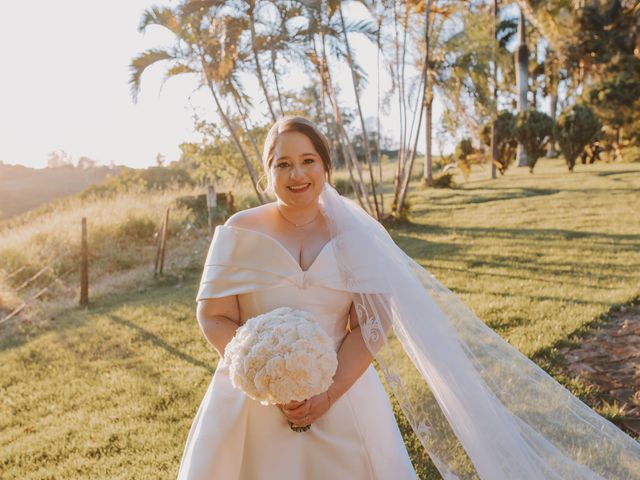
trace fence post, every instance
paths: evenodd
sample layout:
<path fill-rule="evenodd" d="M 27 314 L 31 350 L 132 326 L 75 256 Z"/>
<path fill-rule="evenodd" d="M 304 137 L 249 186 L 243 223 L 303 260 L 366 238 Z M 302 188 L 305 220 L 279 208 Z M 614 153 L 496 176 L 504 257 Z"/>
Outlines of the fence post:
<path fill-rule="evenodd" d="M 214 185 L 208 184 L 207 187 L 207 201 L 208 219 L 208 223 L 210 235 L 214 234 L 213 233 L 214 227 L 214 223 L 217 216 L 216 214 L 217 206 L 217 198 Z"/>
<path fill-rule="evenodd" d="M 160 250 L 162 238 L 162 232 L 164 228 L 164 221 L 160 226 L 157 232 L 156 239 L 156 253 L 154 267 L 154 275 L 153 273 L 154 278 L 156 278 L 158 273 L 159 262 L 160 256 Z"/>
<path fill-rule="evenodd" d="M 88 290 L 89 286 L 88 273 L 88 256 L 87 233 L 87 224 L 86 217 L 83 216 L 81 226 L 81 266 L 80 271 L 81 275 L 80 298 L 80 305 L 84 306 L 88 305 Z"/>
<path fill-rule="evenodd" d="M 162 234 L 160 248 L 160 255 L 159 274 L 162 275 L 163 273 L 163 268 L 166 249 L 167 240 L 168 236 L 168 231 L 169 215 L 170 207 L 167 207 L 165 215 L 165 219 L 162 230 Z"/>

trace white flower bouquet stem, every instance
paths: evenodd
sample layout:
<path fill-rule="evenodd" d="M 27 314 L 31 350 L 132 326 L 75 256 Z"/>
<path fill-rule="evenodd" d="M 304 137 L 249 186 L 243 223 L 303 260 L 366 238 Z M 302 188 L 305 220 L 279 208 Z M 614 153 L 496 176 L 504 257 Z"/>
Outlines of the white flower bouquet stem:
<path fill-rule="evenodd" d="M 228 367 L 233 386 L 240 389 L 251 398 L 260 401 L 263 405 L 288 403 L 292 401 L 302 401 L 327 390 L 331 384 L 337 368 L 337 357 L 331 338 L 313 319 L 309 312 L 282 307 L 250 319 L 239 328 L 225 349 L 224 360 Z M 306 431 L 310 426 L 295 427 L 289 422 L 292 429 L 298 431 Z"/>

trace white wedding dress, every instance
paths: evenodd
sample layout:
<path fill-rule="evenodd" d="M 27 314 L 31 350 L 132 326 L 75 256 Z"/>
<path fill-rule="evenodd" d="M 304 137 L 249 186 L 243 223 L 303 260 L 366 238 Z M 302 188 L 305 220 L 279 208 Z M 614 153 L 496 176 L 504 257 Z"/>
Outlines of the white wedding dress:
<path fill-rule="evenodd" d="M 189 432 L 182 458 L 178 478 L 184 480 L 315 480 L 336 479 L 363 480 L 367 479 L 394 480 L 415 479 L 415 474 L 395 419 L 389 399 L 373 365 L 305 432 L 292 431 L 285 416 L 276 405 L 264 406 L 232 386 L 225 363 L 221 358 Z M 335 257 L 330 251 L 331 239 L 305 272 L 284 246 L 271 236 L 257 231 L 231 226 L 218 226 L 213 237 L 197 299 L 238 295 L 241 322 L 281 306 L 307 310 L 330 336 L 337 352 L 346 334 L 351 297 L 342 283 Z"/>

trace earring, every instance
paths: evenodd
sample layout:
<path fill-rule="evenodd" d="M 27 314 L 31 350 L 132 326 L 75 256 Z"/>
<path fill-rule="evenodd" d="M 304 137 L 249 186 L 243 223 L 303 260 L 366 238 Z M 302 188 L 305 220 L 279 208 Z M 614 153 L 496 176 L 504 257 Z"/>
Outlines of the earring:
<path fill-rule="evenodd" d="M 266 178 L 266 175 L 263 173 L 259 178 L 256 184 L 256 188 L 262 193 L 267 193 L 268 187 L 269 189 L 268 183 L 267 186 L 264 190 L 261 185 L 261 181 L 265 178 Z"/>

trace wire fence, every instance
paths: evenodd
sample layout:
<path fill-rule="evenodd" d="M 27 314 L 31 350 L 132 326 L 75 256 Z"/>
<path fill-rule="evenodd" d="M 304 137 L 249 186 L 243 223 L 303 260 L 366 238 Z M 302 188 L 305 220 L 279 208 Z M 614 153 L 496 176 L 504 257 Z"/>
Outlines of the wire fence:
<path fill-rule="evenodd" d="M 0 319 L 1 325 L 26 313 L 38 301 L 47 296 L 58 296 L 76 297 L 80 306 L 88 306 L 90 302 L 90 267 L 98 258 L 92 255 L 89 240 L 89 228 L 86 216 L 82 217 L 80 223 L 80 239 L 78 251 L 72 251 L 55 259 L 58 264 L 74 265 L 61 272 L 54 272 L 54 262 L 50 261 L 47 265 L 35 268 L 36 272 L 30 275 L 11 290 L 19 299 L 17 305 Z M 212 186 L 208 186 L 206 196 L 206 206 L 207 218 L 206 227 L 208 240 L 213 232 L 215 226 L 223 221 L 234 211 L 233 196 L 230 192 L 217 194 Z M 153 279 L 161 278 L 164 274 L 167 256 L 170 233 L 171 206 L 167 206 L 162 219 L 154 234 L 154 242 Z M 32 265 L 23 265 L 4 277 L 6 281 L 11 281 L 34 269 Z M 191 224 L 184 227 L 192 235 Z M 80 273 L 70 280 L 70 275 Z"/>

